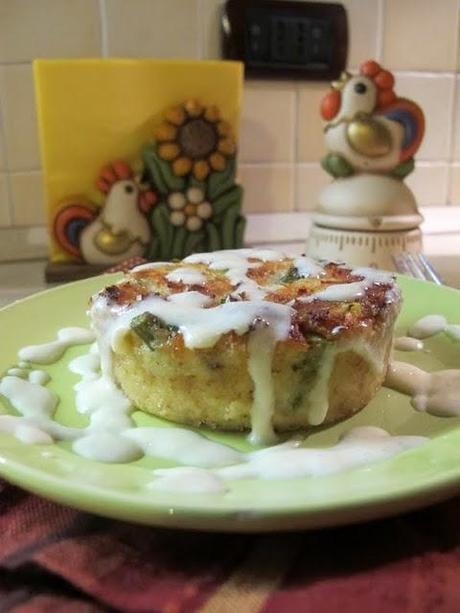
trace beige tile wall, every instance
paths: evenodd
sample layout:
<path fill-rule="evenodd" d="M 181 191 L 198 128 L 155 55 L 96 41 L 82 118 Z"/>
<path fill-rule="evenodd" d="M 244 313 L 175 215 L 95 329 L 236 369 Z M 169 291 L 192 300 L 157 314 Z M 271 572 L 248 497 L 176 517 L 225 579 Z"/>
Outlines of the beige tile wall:
<path fill-rule="evenodd" d="M 44 224 L 43 200 L 30 60 L 36 57 L 129 56 L 219 58 L 219 13 L 224 0 L 0 0 L 0 227 L 31 228 Z M 415 98 L 425 110 L 428 118 L 426 138 L 420 150 L 418 168 L 408 180 L 421 205 L 460 203 L 460 84 L 459 21 L 460 0 L 343 0 L 348 12 L 351 38 L 348 65 L 356 68 L 362 60 L 373 56 L 396 74 L 398 94 Z M 248 81 L 245 85 L 240 156 L 240 177 L 246 189 L 246 212 L 307 211 L 315 207 L 317 193 L 329 181 L 319 164 L 324 148 L 317 106 L 328 84 L 309 82 L 264 82 Z"/>

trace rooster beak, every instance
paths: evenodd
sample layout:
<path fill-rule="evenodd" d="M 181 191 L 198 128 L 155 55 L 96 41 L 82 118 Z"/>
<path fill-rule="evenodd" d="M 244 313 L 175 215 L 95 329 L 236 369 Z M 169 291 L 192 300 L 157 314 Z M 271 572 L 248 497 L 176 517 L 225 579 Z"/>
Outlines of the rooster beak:
<path fill-rule="evenodd" d="M 332 89 L 339 91 L 342 89 L 351 77 L 351 74 L 346 71 L 342 71 L 339 80 L 333 81 L 331 84 Z"/>

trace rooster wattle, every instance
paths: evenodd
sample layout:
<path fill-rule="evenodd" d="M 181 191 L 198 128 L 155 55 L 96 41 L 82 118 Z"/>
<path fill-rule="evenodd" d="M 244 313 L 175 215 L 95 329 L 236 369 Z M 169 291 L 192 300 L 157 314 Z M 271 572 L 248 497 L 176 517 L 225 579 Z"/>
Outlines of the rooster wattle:
<path fill-rule="evenodd" d="M 91 264 L 103 264 L 112 265 L 124 259 L 143 255 L 150 238 L 151 230 L 146 215 L 158 198 L 153 191 L 145 189 L 135 177 L 129 165 L 122 161 L 117 161 L 102 169 L 96 183 L 97 188 L 106 195 L 104 205 L 98 210 L 95 205 L 84 201 L 71 201 L 58 211 L 54 220 L 54 237 L 69 255 Z"/>
<path fill-rule="evenodd" d="M 420 145 L 424 132 L 424 117 L 422 111 L 414 102 L 397 97 L 393 89 L 394 83 L 394 76 L 374 61 L 367 61 L 360 68 L 360 74 L 354 77 L 344 72 L 339 81 L 333 83 L 332 88 L 324 97 L 321 106 L 321 115 L 326 122 L 325 129 L 325 141 L 330 152 L 322 161 L 323 166 L 333 177 L 344 177 L 359 172 L 371 172 L 389 174 L 402 178 L 413 170 L 413 156 Z"/>

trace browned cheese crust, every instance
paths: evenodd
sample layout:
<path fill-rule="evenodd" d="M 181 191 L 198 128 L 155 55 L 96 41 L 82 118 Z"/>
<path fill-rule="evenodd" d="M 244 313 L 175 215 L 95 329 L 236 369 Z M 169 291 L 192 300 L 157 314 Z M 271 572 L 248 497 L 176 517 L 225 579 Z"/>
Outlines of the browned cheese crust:
<path fill-rule="evenodd" d="M 351 301 L 301 300 L 333 285 L 352 283 L 363 279 L 349 268 L 333 263 L 324 264 L 324 275 L 317 277 L 298 278 L 293 258 L 286 257 L 280 261 L 263 262 L 257 258 L 248 259 L 259 266 L 248 269 L 247 276 L 262 287 L 276 287 L 265 296 L 266 301 L 291 305 L 293 309 L 289 337 L 276 343 L 272 366 L 275 401 L 273 425 L 279 431 L 307 428 L 319 421 L 311 416 L 323 385 L 328 406 L 325 416 L 319 423 L 330 423 L 349 416 L 361 409 L 371 400 L 383 382 L 389 358 L 394 323 L 400 308 L 400 295 L 393 283 L 371 283 L 361 298 Z M 223 335 L 213 347 L 205 349 L 190 349 L 185 346 L 182 334 L 176 329 L 167 326 L 151 329 L 151 337 L 145 334 L 145 330 L 132 327 L 113 353 L 113 372 L 118 384 L 141 410 L 181 423 L 195 425 L 205 424 L 213 428 L 228 430 L 241 430 L 250 428 L 254 386 L 248 371 L 248 333 L 239 336 L 234 331 Z M 204 264 L 187 263 L 170 263 L 128 274 L 123 281 L 107 288 L 101 294 L 109 307 L 127 307 L 154 295 L 164 297 L 188 291 L 200 292 L 211 298 L 204 308 L 212 308 L 226 301 L 247 300 L 247 296 L 231 284 L 224 271 L 213 270 Z M 167 275 L 180 266 L 195 269 L 205 276 L 206 282 L 194 285 L 167 280 Z"/>

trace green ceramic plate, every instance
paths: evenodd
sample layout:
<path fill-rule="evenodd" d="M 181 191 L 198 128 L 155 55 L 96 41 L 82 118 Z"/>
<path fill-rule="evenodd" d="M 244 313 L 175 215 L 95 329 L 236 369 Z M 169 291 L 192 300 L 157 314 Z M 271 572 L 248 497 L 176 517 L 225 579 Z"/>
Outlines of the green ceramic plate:
<path fill-rule="evenodd" d="M 343 431 L 357 425 L 378 425 L 393 434 L 427 435 L 431 440 L 427 444 L 391 459 L 336 475 L 299 480 L 259 481 L 234 481 L 228 494 L 184 495 L 149 490 L 143 486 L 152 480 L 151 469 L 173 465 L 165 461 L 147 457 L 130 464 L 110 465 L 90 461 L 73 454 L 65 443 L 44 446 L 23 444 L 8 434 L 0 434 L 0 473 L 11 482 L 56 501 L 98 514 L 152 525 L 210 530 L 253 531 L 310 528 L 356 522 L 389 515 L 429 504 L 460 492 L 460 419 L 434 417 L 413 411 L 406 396 L 382 388 L 372 402 L 358 415 L 333 427 L 321 430 L 310 436 L 309 445 L 316 446 L 332 444 Z M 116 278 L 112 275 L 78 282 L 36 295 L 0 310 L 1 372 L 17 364 L 17 349 L 27 344 L 45 342 L 54 338 L 58 329 L 65 326 L 87 325 L 86 308 L 89 296 Z M 399 333 L 404 333 L 410 323 L 427 313 L 442 313 L 453 323 L 460 323 L 460 292 L 450 289 L 401 277 L 405 302 L 398 324 Z M 73 384 L 78 378 L 67 370 L 68 361 L 87 349 L 77 347 L 69 350 L 58 363 L 45 368 L 53 378 L 49 385 L 62 397 L 56 419 L 68 425 L 84 425 L 86 419 L 77 413 L 73 405 Z M 460 367 L 460 345 L 441 334 L 425 342 L 428 352 L 400 354 L 399 358 L 410 361 L 430 370 Z M 249 449 L 244 436 L 236 434 L 219 434 L 203 431 L 212 439 L 228 443 L 239 449 Z M 168 423 L 137 412 L 135 418 L 138 424 L 149 425 Z M 0 397 L 0 411 L 13 412 L 6 400 Z"/>

